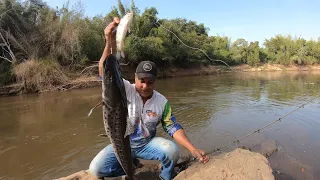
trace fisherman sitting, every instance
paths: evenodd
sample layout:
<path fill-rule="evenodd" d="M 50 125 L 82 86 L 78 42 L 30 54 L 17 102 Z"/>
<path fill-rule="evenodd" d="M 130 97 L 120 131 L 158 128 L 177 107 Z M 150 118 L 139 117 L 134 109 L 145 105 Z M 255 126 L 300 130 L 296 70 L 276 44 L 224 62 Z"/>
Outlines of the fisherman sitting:
<path fill-rule="evenodd" d="M 128 111 L 129 119 L 133 119 L 135 129 L 134 133 L 130 135 L 130 140 L 133 159 L 159 160 L 162 166 L 160 174 L 160 179 L 168 180 L 173 178 L 174 168 L 179 158 L 179 146 L 172 141 L 161 137 L 155 137 L 157 125 L 161 122 L 163 129 L 177 142 L 188 150 L 194 157 L 198 158 L 200 162 L 204 163 L 208 162 L 209 159 L 203 150 L 197 148 L 190 142 L 181 126 L 176 120 L 175 116 L 172 114 L 172 110 L 168 100 L 163 95 L 156 91 L 154 89 L 157 77 L 157 69 L 156 64 L 150 61 L 143 61 L 136 67 L 135 80 L 135 84 L 130 84 L 130 82 L 124 79 L 124 83 L 126 91 L 127 98 L 130 103 L 128 105 Z M 111 143 L 97 154 L 90 164 L 89 171 L 94 175 L 100 177 L 111 177 L 120 176 L 125 174 L 115 155 L 112 145 Z M 107 56 L 111 54 L 111 48 L 116 51 L 116 45 L 115 32 L 112 32 L 115 27 L 119 24 L 119 18 L 114 18 L 114 21 L 107 26 L 104 31 L 106 40 L 106 45 L 99 63 L 99 75 L 102 77 L 103 70 L 102 65 Z"/>

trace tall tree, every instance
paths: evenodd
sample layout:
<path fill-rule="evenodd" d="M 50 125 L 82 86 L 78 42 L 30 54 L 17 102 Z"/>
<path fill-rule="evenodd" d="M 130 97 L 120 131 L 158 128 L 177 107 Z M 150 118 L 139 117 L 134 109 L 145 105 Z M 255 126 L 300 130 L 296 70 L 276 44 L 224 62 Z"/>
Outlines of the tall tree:
<path fill-rule="evenodd" d="M 241 38 L 239 39 L 238 39 L 234 42 L 233 43 L 231 49 L 231 56 L 233 60 L 237 63 L 246 63 L 248 55 L 248 43 L 245 39 Z"/>
<path fill-rule="evenodd" d="M 125 16 L 126 12 L 124 7 L 121 1 L 122 0 L 118 0 L 118 6 L 120 13 L 121 17 Z"/>
<path fill-rule="evenodd" d="M 247 61 L 246 63 L 250 65 L 258 65 L 258 64 L 260 61 L 260 56 L 259 51 L 260 53 L 259 42 L 257 41 L 253 42 L 252 41 L 248 47 Z"/>
<path fill-rule="evenodd" d="M 111 11 L 105 16 L 106 22 L 108 24 L 112 22 L 114 17 L 119 17 L 120 18 L 121 17 L 118 10 L 115 6 L 113 6 Z"/>
<path fill-rule="evenodd" d="M 132 11 L 134 15 L 139 15 L 140 11 L 139 10 L 135 5 L 134 0 L 132 0 L 131 3 L 131 11 Z"/>

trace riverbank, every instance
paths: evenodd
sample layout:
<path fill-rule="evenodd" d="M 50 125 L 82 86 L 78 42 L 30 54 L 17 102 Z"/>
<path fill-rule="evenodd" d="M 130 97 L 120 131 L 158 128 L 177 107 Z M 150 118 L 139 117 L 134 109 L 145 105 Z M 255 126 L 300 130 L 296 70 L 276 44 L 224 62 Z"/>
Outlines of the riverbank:
<path fill-rule="evenodd" d="M 228 153 L 222 154 L 215 156 L 210 156 L 210 161 L 205 164 L 201 164 L 196 162 L 191 165 L 186 169 L 178 174 L 174 179 L 175 180 L 213 179 L 218 180 L 227 179 L 238 179 L 247 180 L 251 179 L 270 180 L 274 180 L 274 177 L 272 173 L 272 170 L 266 157 L 258 153 L 255 153 L 248 150 L 238 148 L 233 151 Z M 144 180 L 158 179 L 160 170 L 159 165 L 151 164 L 144 164 L 143 167 L 137 169 L 135 175 L 137 179 Z M 91 174 L 86 170 L 71 175 L 67 177 L 61 178 L 58 180 L 97 180 L 99 179 Z M 103 178 L 106 180 L 124 180 L 125 178 L 123 175 L 122 177 L 108 178 Z"/>
<path fill-rule="evenodd" d="M 313 175 L 313 169 L 307 165 L 303 164 L 293 157 L 287 154 L 283 148 L 274 141 L 269 140 L 265 140 L 259 144 L 250 147 L 245 146 L 237 148 L 230 152 L 222 153 L 216 153 L 210 156 L 210 161 L 206 164 L 201 164 L 195 161 L 184 164 L 184 167 L 181 172 L 178 172 L 174 179 L 176 180 L 209 179 L 213 179 L 218 180 L 222 179 L 226 180 L 239 179 L 247 180 L 252 179 L 268 180 L 279 179 L 306 179 L 311 180 L 315 179 Z M 155 161 L 150 162 L 146 161 L 142 161 L 143 166 L 136 170 L 136 176 L 140 179 L 157 179 L 160 171 L 160 165 Z M 99 179 L 92 175 L 87 170 L 83 170 L 62 178 L 58 180 L 97 180 Z M 121 180 L 126 178 L 122 177 L 108 178 L 103 178 L 106 180 Z"/>
<path fill-rule="evenodd" d="M 281 71 L 285 72 L 292 71 L 320 71 L 320 65 L 305 66 L 297 65 L 286 66 L 277 64 L 265 64 L 253 67 L 248 65 L 242 65 L 229 67 L 223 66 L 212 66 L 192 68 L 192 69 L 175 68 L 159 69 L 159 79 L 187 76 L 212 75 L 222 73 L 245 72 L 251 72 L 274 71 Z M 101 85 L 101 80 L 95 75 L 89 74 L 91 75 L 72 75 L 71 79 L 68 83 L 54 87 L 48 87 L 47 89 L 39 90 L 35 90 L 31 92 L 25 89 L 23 83 L 19 83 L 11 85 L 0 87 L 0 96 L 7 96 L 23 94 L 28 93 L 40 93 L 50 91 L 60 91 L 67 90 L 84 88 L 93 87 Z M 135 69 L 129 67 L 123 66 L 122 69 L 124 77 L 132 82 L 133 80 Z"/>

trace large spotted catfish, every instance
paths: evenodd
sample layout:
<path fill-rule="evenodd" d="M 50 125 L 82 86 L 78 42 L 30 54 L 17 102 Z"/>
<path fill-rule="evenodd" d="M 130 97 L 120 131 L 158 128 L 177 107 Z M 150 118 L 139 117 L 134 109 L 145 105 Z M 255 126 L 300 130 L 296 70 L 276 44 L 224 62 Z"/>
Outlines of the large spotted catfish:
<path fill-rule="evenodd" d="M 133 131 L 132 127 L 127 119 L 128 114 L 126 93 L 123 81 L 121 75 L 120 66 L 115 56 L 109 55 L 106 59 L 103 64 L 102 96 L 102 102 L 100 103 L 90 111 L 89 115 L 99 104 L 103 106 L 103 120 L 106 133 L 110 140 L 114 149 L 115 154 L 118 160 L 129 179 L 133 179 L 134 173 L 134 168 L 132 160 L 130 141 L 129 136 Z"/>

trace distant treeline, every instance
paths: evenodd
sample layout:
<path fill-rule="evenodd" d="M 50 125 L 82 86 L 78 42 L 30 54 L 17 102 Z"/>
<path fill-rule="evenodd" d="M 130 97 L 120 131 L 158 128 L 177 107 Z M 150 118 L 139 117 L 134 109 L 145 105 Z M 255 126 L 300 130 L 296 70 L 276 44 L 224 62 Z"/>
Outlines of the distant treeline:
<path fill-rule="evenodd" d="M 159 19 L 157 10 L 153 7 L 146 9 L 141 13 L 132 0 L 131 7 L 124 7 L 120 0 L 118 2 L 118 6 L 114 6 L 106 16 L 98 15 L 91 18 L 84 16 L 84 9 L 81 3 L 77 3 L 70 8 L 70 4 L 64 4 L 61 9 L 49 7 L 43 0 L 28 0 L 24 1 L 10 0 L 1 0 L 0 5 L 0 85 L 11 83 L 18 80 L 28 81 L 23 75 L 27 74 L 33 77 L 28 68 L 38 67 L 35 73 L 44 69 L 48 72 L 42 72 L 47 75 L 53 69 L 60 68 L 69 72 L 79 70 L 99 60 L 105 44 L 103 31 L 107 24 L 111 22 L 114 16 L 122 17 L 129 11 L 134 11 L 134 17 L 130 33 L 126 39 L 125 53 L 127 61 L 130 61 L 133 67 L 142 60 L 150 60 L 156 62 L 160 67 L 165 68 L 170 66 L 188 68 L 203 65 L 224 65 L 218 62 L 209 60 L 202 51 L 191 49 L 182 44 L 173 34 L 162 28 L 160 24 L 174 33 L 187 45 L 203 49 L 211 59 L 223 60 L 230 65 L 246 64 L 255 65 L 262 63 L 274 63 L 287 65 L 294 64 L 318 64 L 320 60 L 320 41 L 308 40 L 279 35 L 270 39 L 266 39 L 263 48 L 257 42 L 249 42 L 244 39 L 239 39 L 233 42 L 228 37 L 214 36 L 208 36 L 209 29 L 203 24 L 184 19 Z M 27 66 L 16 68 L 17 66 L 32 60 L 38 63 L 31 63 Z M 38 68 L 49 66 L 51 68 Z"/>

